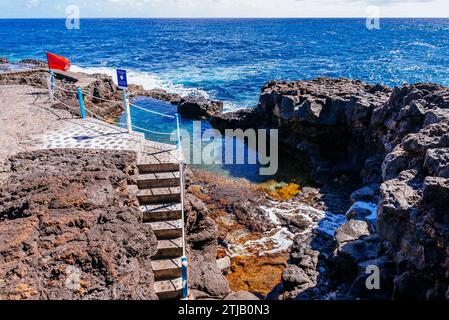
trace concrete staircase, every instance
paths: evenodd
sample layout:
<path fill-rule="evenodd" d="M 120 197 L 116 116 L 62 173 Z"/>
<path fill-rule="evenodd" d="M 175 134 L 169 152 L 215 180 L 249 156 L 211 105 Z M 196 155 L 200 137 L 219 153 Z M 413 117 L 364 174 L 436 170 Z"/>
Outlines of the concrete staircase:
<path fill-rule="evenodd" d="M 145 148 L 143 153 L 138 157 L 138 166 L 139 174 L 137 180 L 138 191 L 137 196 L 143 216 L 143 223 L 150 224 L 158 240 L 158 252 L 152 259 L 152 265 L 155 278 L 155 292 L 161 300 L 182 298 L 182 269 L 181 260 L 184 245 L 182 236 L 184 224 L 182 216 L 180 172 L 180 166 L 177 160 L 172 155 L 161 153 L 155 153 L 152 148 Z"/>

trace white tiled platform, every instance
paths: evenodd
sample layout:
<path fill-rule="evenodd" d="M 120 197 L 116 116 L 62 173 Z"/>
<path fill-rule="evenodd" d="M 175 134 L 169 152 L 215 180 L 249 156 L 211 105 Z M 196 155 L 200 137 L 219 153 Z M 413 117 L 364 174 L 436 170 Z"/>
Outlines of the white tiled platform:
<path fill-rule="evenodd" d="M 76 119 L 67 121 L 68 126 L 61 130 L 47 133 L 43 138 L 43 149 L 75 148 L 90 149 L 117 150 L 142 151 L 143 145 L 143 136 L 140 134 L 128 134 L 127 130 L 95 119 Z"/>
<path fill-rule="evenodd" d="M 145 140 L 144 134 L 140 133 L 135 133 L 129 134 L 126 129 L 95 119 L 89 118 L 87 119 L 78 119 L 66 120 L 66 124 L 63 129 L 59 129 L 58 131 L 48 132 L 42 137 L 42 144 L 38 149 L 64 149 L 69 148 L 111 150 L 133 151 L 138 153 L 140 159 L 143 158 L 150 163 L 178 163 L 179 156 L 176 146 Z"/>

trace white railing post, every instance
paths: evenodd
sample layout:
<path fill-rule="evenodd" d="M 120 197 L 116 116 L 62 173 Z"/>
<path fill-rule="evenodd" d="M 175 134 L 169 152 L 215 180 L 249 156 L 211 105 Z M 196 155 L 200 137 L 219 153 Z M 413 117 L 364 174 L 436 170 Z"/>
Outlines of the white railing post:
<path fill-rule="evenodd" d="M 187 242 L 186 241 L 186 237 L 185 224 L 186 222 L 185 217 L 184 204 L 185 192 L 184 169 L 184 164 L 182 152 L 182 147 L 180 123 L 179 114 L 176 114 L 177 131 L 178 149 L 178 154 L 180 165 L 179 163 L 180 173 L 180 194 L 181 200 L 182 222 L 182 229 L 183 251 L 183 255 L 181 259 L 182 265 L 183 294 L 183 299 L 186 300 L 188 299 L 188 263 L 186 249 Z"/>
<path fill-rule="evenodd" d="M 123 97 L 124 101 L 125 109 L 127 120 L 127 125 L 128 133 L 130 134 L 133 132 L 132 127 L 131 115 L 130 108 L 129 97 L 128 99 L 127 91 L 125 90 L 123 90 Z"/>
<path fill-rule="evenodd" d="M 54 102 L 53 81 L 53 75 L 51 71 L 50 72 L 50 76 L 47 82 L 49 95 L 49 98 L 51 102 Z"/>

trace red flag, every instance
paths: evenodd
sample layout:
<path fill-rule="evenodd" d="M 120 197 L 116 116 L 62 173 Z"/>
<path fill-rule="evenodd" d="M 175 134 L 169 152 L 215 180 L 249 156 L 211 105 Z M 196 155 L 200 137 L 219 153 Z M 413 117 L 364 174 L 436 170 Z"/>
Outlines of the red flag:
<path fill-rule="evenodd" d="M 70 60 L 64 57 L 48 52 L 47 53 L 46 52 L 48 64 L 50 69 L 55 70 L 67 71 L 70 68 L 71 64 Z"/>

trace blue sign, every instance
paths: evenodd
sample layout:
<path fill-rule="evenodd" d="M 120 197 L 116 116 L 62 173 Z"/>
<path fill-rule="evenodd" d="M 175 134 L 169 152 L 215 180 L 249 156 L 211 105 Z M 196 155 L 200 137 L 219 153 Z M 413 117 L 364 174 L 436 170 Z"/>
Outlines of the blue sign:
<path fill-rule="evenodd" d="M 127 74 L 126 70 L 117 70 L 118 87 L 124 90 L 128 88 L 127 75 Z"/>

